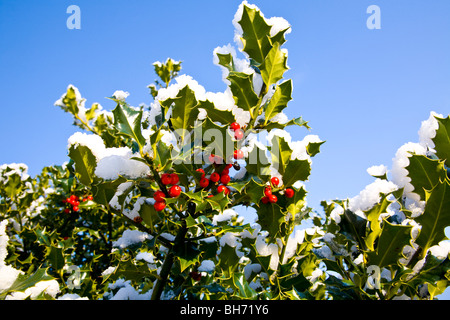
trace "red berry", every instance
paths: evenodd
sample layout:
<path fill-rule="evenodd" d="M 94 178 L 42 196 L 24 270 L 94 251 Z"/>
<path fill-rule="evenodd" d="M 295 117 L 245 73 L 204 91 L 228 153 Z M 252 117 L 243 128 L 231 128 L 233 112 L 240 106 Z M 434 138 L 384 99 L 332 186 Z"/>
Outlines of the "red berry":
<path fill-rule="evenodd" d="M 228 175 L 229 174 L 229 170 L 230 169 L 226 168 L 222 170 L 221 175 Z"/>
<path fill-rule="evenodd" d="M 195 281 L 200 281 L 202 277 L 200 273 L 193 271 L 194 272 L 190 272 L 190 274 L 191 278 Z"/>
<path fill-rule="evenodd" d="M 164 192 L 163 192 L 159 190 L 155 192 L 153 197 L 157 202 L 164 201 L 165 196 Z"/>
<path fill-rule="evenodd" d="M 276 187 L 279 185 L 279 178 L 275 177 L 272 177 L 271 180 L 272 185 Z"/>
<path fill-rule="evenodd" d="M 222 184 L 227 185 L 230 181 L 231 179 L 229 175 L 227 174 L 223 175 L 221 175 L 220 180 L 220 181 Z"/>
<path fill-rule="evenodd" d="M 196 168 L 196 172 L 200 172 L 202 175 L 203 178 L 205 176 L 205 172 L 202 168 L 198 168 L 197 170 Z"/>
<path fill-rule="evenodd" d="M 267 196 L 265 196 L 261 198 L 261 202 L 265 204 L 267 204 L 269 201 L 269 197 Z"/>
<path fill-rule="evenodd" d="M 229 169 L 234 166 L 232 165 L 234 164 L 229 163 L 231 164 L 226 164 L 226 167 L 224 168 Z"/>
<path fill-rule="evenodd" d="M 79 206 L 80 202 L 78 201 L 74 201 L 72 202 L 73 206 L 77 206 L 75 207 Z"/>
<path fill-rule="evenodd" d="M 161 181 L 164 185 L 168 185 L 172 183 L 172 179 L 170 174 L 166 173 L 163 173 L 161 177 Z"/>
<path fill-rule="evenodd" d="M 287 188 L 285 191 L 285 196 L 288 198 L 292 198 L 294 195 L 294 190 L 291 188 Z"/>
<path fill-rule="evenodd" d="M 239 129 L 235 130 L 234 136 L 236 140 L 241 140 L 244 136 L 244 131 L 242 129 Z"/>
<path fill-rule="evenodd" d="M 238 149 L 234 151 L 234 159 L 242 159 L 244 156 L 244 154 L 242 150 Z"/>
<path fill-rule="evenodd" d="M 156 211 L 160 211 L 165 210 L 163 209 L 167 206 L 166 205 L 165 201 L 157 201 L 156 203 L 155 201 L 154 208 Z"/>
<path fill-rule="evenodd" d="M 231 122 L 230 129 L 234 131 L 240 129 L 240 125 L 236 122 L 233 122 L 232 124 Z"/>
<path fill-rule="evenodd" d="M 171 180 L 171 184 L 176 185 L 174 184 L 178 184 L 179 180 L 179 177 L 177 173 L 172 173 L 171 175 L 170 173 Z"/>
<path fill-rule="evenodd" d="M 93 196 L 92 195 L 88 195 L 87 199 L 90 201 L 93 201 Z"/>
<path fill-rule="evenodd" d="M 216 172 L 215 172 L 211 174 L 210 179 L 210 180 L 214 182 L 214 183 L 219 181 L 220 179 L 220 175 Z"/>
<path fill-rule="evenodd" d="M 64 209 L 64 213 L 69 214 L 70 213 L 70 209 L 69 208 L 65 208 L 67 209 Z"/>
<path fill-rule="evenodd" d="M 199 182 L 199 183 L 202 188 L 206 188 L 209 184 L 209 180 L 207 178 L 203 177 L 202 177 Z"/>
<path fill-rule="evenodd" d="M 218 186 L 217 190 L 220 194 L 220 192 L 224 192 L 226 195 L 230 192 L 228 188 L 226 186 L 222 185 L 221 185 L 219 186 Z"/>
<path fill-rule="evenodd" d="M 75 206 L 71 209 L 75 212 L 79 211 L 79 207 L 77 206 Z"/>
<path fill-rule="evenodd" d="M 266 197 L 270 197 L 272 194 L 272 189 L 270 187 L 266 187 L 265 186 L 264 193 Z"/>
<path fill-rule="evenodd" d="M 175 198 L 179 196 L 181 192 L 181 188 L 177 185 L 173 185 L 170 189 L 169 191 L 169 195 L 173 198 Z"/>
<path fill-rule="evenodd" d="M 272 194 L 272 195 L 268 197 L 270 202 L 272 203 L 276 203 L 278 200 L 276 196 L 277 195 Z"/>

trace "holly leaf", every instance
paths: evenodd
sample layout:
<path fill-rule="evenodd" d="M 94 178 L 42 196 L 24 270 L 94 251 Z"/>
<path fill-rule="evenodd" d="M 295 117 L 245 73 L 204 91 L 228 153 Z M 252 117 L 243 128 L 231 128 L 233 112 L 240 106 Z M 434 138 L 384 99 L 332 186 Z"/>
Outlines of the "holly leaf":
<path fill-rule="evenodd" d="M 241 39 L 243 43 L 243 51 L 247 53 L 253 60 L 261 64 L 271 48 L 271 44 L 269 38 L 271 26 L 268 25 L 258 9 L 249 8 L 245 3 L 243 6 L 243 11 L 241 20 L 237 22 L 241 25 L 243 32 Z"/>
<path fill-rule="evenodd" d="M 195 97 L 194 91 L 190 89 L 188 85 L 187 85 L 179 91 L 175 99 L 170 98 L 160 103 L 167 108 L 173 104 L 171 120 L 174 131 L 179 130 L 179 131 L 183 141 L 185 134 L 181 132 L 185 130 L 189 131 L 194 127 L 194 123 L 198 116 L 198 108 L 196 108 L 198 103 Z"/>
<path fill-rule="evenodd" d="M 266 230 L 269 234 L 268 238 L 270 243 L 279 236 L 281 232 L 282 225 L 286 223 L 285 218 L 285 214 L 281 211 L 281 207 L 276 204 L 271 203 L 269 204 L 261 205 L 257 210 L 258 219 L 257 221 L 261 226 L 262 230 Z"/>
<path fill-rule="evenodd" d="M 284 72 L 288 70 L 287 63 L 287 56 L 286 52 L 282 51 L 278 42 L 275 42 L 262 63 L 259 68 L 264 82 L 266 85 L 268 87 L 282 79 Z"/>
<path fill-rule="evenodd" d="M 307 160 L 303 160 L 293 159 L 295 160 L 290 160 L 286 167 L 284 171 L 283 178 L 283 182 L 285 186 L 292 186 L 295 182 L 300 181 L 306 181 L 310 175 L 311 169 L 311 163 Z"/>
<path fill-rule="evenodd" d="M 4 291 L 2 291 L 0 295 L 0 299 L 3 299 L 8 293 L 13 292 L 22 292 L 29 288 L 35 286 L 38 282 L 42 281 L 53 280 L 54 278 L 47 274 L 47 269 L 39 268 L 33 275 L 27 274 L 19 274 L 17 278 L 11 286 Z"/>
<path fill-rule="evenodd" d="M 296 125 L 298 126 L 307 128 L 309 130 L 310 128 L 307 121 L 304 121 L 302 117 L 300 117 L 292 119 L 286 123 L 282 124 L 283 123 L 269 121 L 266 125 L 263 126 L 263 128 L 269 131 L 273 129 L 283 129 L 287 127 L 287 126 Z M 257 128 L 259 127 L 258 125 Z"/>
<path fill-rule="evenodd" d="M 74 88 L 71 86 L 69 86 L 69 87 L 66 94 L 62 100 L 63 103 L 66 107 L 66 111 L 68 111 L 74 115 L 78 114 L 79 110 L 78 105 L 76 99 L 76 94 Z"/>
<path fill-rule="evenodd" d="M 287 166 L 290 161 L 290 156 L 291 158 L 292 151 L 289 145 L 283 137 L 274 136 L 272 140 L 271 154 L 272 158 L 272 165 L 279 173 L 283 175 Z"/>
<path fill-rule="evenodd" d="M 235 119 L 235 118 L 231 111 L 224 110 L 220 110 L 215 107 L 213 103 L 208 100 L 204 100 L 206 101 L 200 101 L 198 107 L 199 108 L 203 108 L 207 112 L 207 116 L 214 122 L 218 122 L 224 125 L 228 125 L 236 120 Z"/>
<path fill-rule="evenodd" d="M 95 175 L 96 163 L 96 158 L 88 147 L 79 144 L 75 144 L 70 146 L 69 151 L 69 157 L 74 161 L 75 165 L 75 174 L 81 183 L 86 186 L 90 186 L 94 180 Z"/>
<path fill-rule="evenodd" d="M 446 179 L 437 185 L 430 191 L 425 191 L 426 199 L 426 204 L 424 213 L 415 219 L 422 227 L 419 235 L 415 242 L 423 249 L 423 255 L 425 255 L 427 250 L 432 246 L 437 244 L 446 238 L 444 231 L 445 228 L 450 225 L 450 186 Z"/>
<path fill-rule="evenodd" d="M 281 112 L 287 107 L 287 103 L 292 99 L 292 81 L 289 79 L 276 86 L 275 92 L 267 105 L 265 109 L 265 119 L 264 126 L 266 126 L 269 120 Z"/>
<path fill-rule="evenodd" d="M 406 168 L 408 171 L 408 175 L 411 179 L 411 183 L 414 187 L 413 191 L 419 195 L 423 201 L 425 199 L 425 190 L 430 190 L 434 188 L 441 180 L 445 179 L 446 175 L 446 170 L 443 161 L 439 160 L 433 160 L 426 157 L 427 156 L 413 154 L 409 159 L 409 164 Z"/>
<path fill-rule="evenodd" d="M 122 103 L 118 103 L 115 109 L 113 109 L 114 121 L 114 125 L 118 131 L 118 135 L 123 135 L 129 137 L 138 144 L 140 151 L 145 144 L 145 139 L 142 134 L 141 129 L 142 114 L 142 110 L 137 110 L 127 105 Z"/>
<path fill-rule="evenodd" d="M 382 232 L 380 217 L 381 214 L 386 212 L 387 208 L 391 203 L 387 198 L 388 195 L 383 195 L 381 200 L 375 206 L 365 213 L 370 224 L 370 232 L 365 239 L 365 243 L 368 250 L 373 251 L 375 250 L 374 245 L 376 240 Z"/>
<path fill-rule="evenodd" d="M 161 221 L 161 219 L 157 212 L 152 205 L 150 205 L 144 202 L 141 206 L 139 211 L 139 215 L 143 220 L 149 227 L 152 232 L 156 231 L 155 230 L 155 225 Z"/>
<path fill-rule="evenodd" d="M 204 151 L 205 149 L 206 154 L 213 154 L 225 160 L 232 156 L 234 152 L 234 144 L 233 139 L 226 125 L 220 126 L 213 122 L 207 117 L 203 122 L 202 126 L 203 134 L 203 143 L 205 146 Z M 207 142 L 212 141 L 209 143 Z"/>
<path fill-rule="evenodd" d="M 218 256 L 219 260 L 218 266 L 222 269 L 226 277 L 228 277 L 232 274 L 234 270 L 238 265 L 240 258 L 237 256 L 235 247 L 231 247 L 226 243 L 221 247 L 221 251 Z"/>
<path fill-rule="evenodd" d="M 255 290 L 251 288 L 246 279 L 244 274 L 241 272 L 239 273 L 233 273 L 233 282 L 234 286 L 237 290 L 237 294 L 240 298 L 247 299 L 256 299 L 257 295 L 257 294 Z"/>
<path fill-rule="evenodd" d="M 411 234 L 412 226 L 398 225 L 391 224 L 385 220 L 377 245 L 376 250 L 368 253 L 369 265 L 376 265 L 382 268 L 397 263 L 399 259 L 403 257 L 402 253 L 404 245 L 410 245 L 412 237 Z"/>
<path fill-rule="evenodd" d="M 448 118 L 443 118 L 435 117 L 439 125 L 438 129 L 436 131 L 436 135 L 432 140 L 435 145 L 436 154 L 439 158 L 444 160 L 446 166 L 450 168 L 450 116 L 446 117 Z"/>
<path fill-rule="evenodd" d="M 236 72 L 230 72 L 227 78 L 230 82 L 230 88 L 234 99 L 237 106 L 251 113 L 253 109 L 257 104 L 259 100 L 257 94 L 254 92 L 252 82 L 252 76 L 244 73 Z"/>
<path fill-rule="evenodd" d="M 261 148 L 257 145 L 255 145 L 252 151 L 251 151 L 246 159 L 247 165 L 246 163 L 246 168 L 247 172 L 261 178 L 263 180 L 264 180 L 271 175 L 269 167 L 271 166 L 265 152 L 265 150 Z"/>

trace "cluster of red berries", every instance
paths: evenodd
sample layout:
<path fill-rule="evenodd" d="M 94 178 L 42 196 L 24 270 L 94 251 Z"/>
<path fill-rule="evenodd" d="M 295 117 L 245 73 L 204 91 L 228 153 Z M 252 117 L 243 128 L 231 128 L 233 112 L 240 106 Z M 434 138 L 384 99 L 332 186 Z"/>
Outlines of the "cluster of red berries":
<path fill-rule="evenodd" d="M 261 202 L 265 204 L 269 203 L 275 203 L 278 201 L 278 197 L 274 194 L 272 192 L 272 186 L 274 187 L 278 187 L 280 182 L 278 177 L 272 177 L 271 180 L 271 187 L 270 185 L 265 187 L 264 192 L 264 197 L 261 198 Z M 294 195 L 294 190 L 291 188 L 286 188 L 284 192 L 285 197 L 288 198 L 292 198 Z"/>
<path fill-rule="evenodd" d="M 168 191 L 168 195 L 172 198 L 177 198 L 181 193 L 181 189 L 178 184 L 179 180 L 179 177 L 177 173 L 165 173 L 161 175 L 161 181 L 165 186 L 172 185 Z M 154 207 L 156 211 L 161 211 L 165 209 L 166 205 L 165 199 L 167 195 L 163 191 L 159 190 L 154 193 L 154 198 L 155 202 Z"/>
<path fill-rule="evenodd" d="M 91 201 L 93 200 L 93 196 L 92 195 L 88 195 L 83 198 L 82 196 L 81 198 L 77 196 L 72 194 L 71 196 L 63 200 L 62 202 L 69 205 L 69 206 L 64 209 L 64 212 L 68 214 L 69 213 L 72 211 L 73 212 L 78 212 L 79 210 L 79 206 L 81 202 Z"/>
<path fill-rule="evenodd" d="M 202 175 L 199 181 L 199 186 L 204 189 L 208 187 L 212 181 L 213 185 L 221 183 L 219 184 L 217 188 L 217 193 L 223 192 L 227 195 L 230 191 L 228 187 L 226 186 L 231 180 L 230 176 L 229 175 L 229 169 L 234 165 L 230 164 L 226 164 L 225 168 L 219 173 L 217 170 L 218 167 L 216 167 L 216 171 L 211 174 L 208 180 L 205 175 L 205 171 L 201 168 L 197 169 L 196 171 L 201 173 Z"/>

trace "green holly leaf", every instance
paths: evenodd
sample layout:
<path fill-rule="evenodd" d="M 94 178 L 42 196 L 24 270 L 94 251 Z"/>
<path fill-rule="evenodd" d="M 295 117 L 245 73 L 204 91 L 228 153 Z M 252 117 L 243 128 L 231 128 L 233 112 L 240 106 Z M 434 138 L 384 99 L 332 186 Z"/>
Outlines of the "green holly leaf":
<path fill-rule="evenodd" d="M 175 99 L 170 98 L 160 103 L 167 109 L 173 104 L 172 114 L 171 118 L 171 122 L 174 130 L 179 130 L 183 142 L 185 133 L 182 133 L 183 129 L 188 131 L 192 129 L 196 120 L 198 116 L 198 109 L 197 107 L 198 101 L 196 100 L 194 91 L 190 89 L 187 84 L 184 88 L 179 91 Z"/>
<path fill-rule="evenodd" d="M 289 101 L 292 100 L 292 82 L 290 79 L 276 86 L 274 94 L 265 108 L 265 119 L 264 126 L 266 126 L 269 120 L 281 112 L 285 108 L 286 108 Z"/>
<path fill-rule="evenodd" d="M 375 206 L 365 213 L 370 224 L 370 232 L 365 239 L 365 243 L 368 250 L 373 251 L 375 250 L 374 245 L 377 238 L 378 238 L 382 231 L 380 217 L 381 214 L 386 212 L 387 208 L 392 202 L 387 199 L 387 195 L 383 195 L 382 198 Z"/>
<path fill-rule="evenodd" d="M 123 278 L 127 280 L 133 280 L 131 281 L 141 282 L 143 278 L 153 276 L 155 275 L 151 272 L 146 264 L 138 265 L 134 264 L 132 259 L 128 259 L 126 260 L 121 260 L 115 269 L 112 274 L 110 274 L 107 278 L 103 279 L 103 283 L 108 280 L 116 280 L 119 278 Z"/>
<path fill-rule="evenodd" d="M 181 61 L 174 61 L 173 59 L 169 58 L 168 58 L 165 63 L 153 63 L 154 69 L 157 74 L 167 87 L 169 83 L 173 78 L 177 76 L 178 73 L 181 69 Z"/>
<path fill-rule="evenodd" d="M 233 138 L 230 133 L 226 124 L 222 126 L 217 124 L 213 122 L 207 117 L 203 122 L 202 126 L 203 134 L 203 144 L 205 145 L 204 149 L 206 154 L 213 154 L 222 158 L 226 160 L 233 156 L 234 150 L 234 143 Z"/>
<path fill-rule="evenodd" d="M 119 178 L 115 180 L 111 181 L 98 181 L 93 183 L 92 187 L 92 191 L 96 201 L 98 204 L 102 204 L 108 208 L 110 200 L 113 198 L 116 192 L 119 185 L 127 181 L 124 177 L 119 176 Z"/>
<path fill-rule="evenodd" d="M 298 213 L 302 210 L 305 205 L 305 201 L 306 191 L 303 187 L 299 188 L 299 189 L 292 187 L 294 190 L 294 196 L 291 198 L 286 200 L 286 204 L 287 210 L 290 213 L 294 215 Z"/>
<path fill-rule="evenodd" d="M 139 215 L 143 220 L 149 227 L 152 232 L 156 231 L 155 230 L 155 226 L 160 222 L 161 222 L 161 218 L 158 214 L 158 212 L 154 209 L 153 205 L 148 204 L 144 202 L 141 206 L 139 211 Z"/>
<path fill-rule="evenodd" d="M 265 59 L 259 68 L 264 82 L 266 85 L 268 87 L 282 79 L 284 73 L 288 70 L 287 63 L 287 54 L 280 49 L 280 44 L 277 42 L 275 42 L 265 58 Z"/>
<path fill-rule="evenodd" d="M 47 247 L 47 252 L 46 256 L 49 261 L 49 263 L 52 267 L 53 269 L 58 270 L 62 269 L 65 265 L 65 261 L 63 253 L 63 248 L 56 247 L 52 245 L 49 247 Z"/>
<path fill-rule="evenodd" d="M 252 114 L 253 109 L 257 104 L 259 100 L 257 94 L 254 92 L 252 82 L 252 76 L 244 73 L 236 72 L 230 72 L 227 78 L 230 82 L 230 88 L 234 98 L 236 105 L 246 111 L 248 111 Z"/>
<path fill-rule="evenodd" d="M 174 251 L 175 256 L 176 256 L 180 263 L 180 267 L 181 271 L 182 272 L 189 267 L 199 262 L 200 256 L 201 251 L 193 244 L 191 243 L 187 243 L 184 245 L 179 247 L 178 246 L 176 251 Z"/>
<path fill-rule="evenodd" d="M 245 52 L 258 63 L 262 63 L 271 48 L 271 44 L 269 38 L 271 26 L 268 25 L 258 9 L 252 9 L 245 5 L 243 5 L 243 11 L 241 20 L 237 22 L 241 25 L 243 32 L 241 39 L 243 43 L 243 51 Z"/>
<path fill-rule="evenodd" d="M 260 128 L 261 127 L 269 131 L 273 129 L 284 129 L 288 126 L 295 125 L 309 129 L 307 130 L 311 129 L 308 125 L 308 121 L 304 121 L 302 117 L 292 119 L 286 123 L 282 124 L 277 122 L 273 122 L 269 121 L 266 125 L 262 126 L 256 126 L 256 128 Z"/>
<path fill-rule="evenodd" d="M 436 131 L 436 135 L 432 140 L 435 145 L 436 154 L 439 158 L 444 160 L 446 166 L 450 168 L 450 116 L 446 117 L 448 118 L 443 118 L 435 117 L 439 125 L 438 129 Z"/>
<path fill-rule="evenodd" d="M 290 160 L 286 167 L 284 171 L 283 178 L 283 182 L 285 186 L 292 186 L 295 182 L 300 181 L 306 181 L 310 175 L 311 169 L 311 163 L 307 160 L 303 160 L 293 159 L 295 160 Z"/>
<path fill-rule="evenodd" d="M 42 281 L 53 280 L 54 278 L 47 274 L 47 269 L 39 268 L 33 275 L 27 274 L 19 274 L 17 278 L 13 284 L 7 289 L 0 294 L 0 299 L 2 299 L 11 292 L 22 292 L 29 288 L 35 286 L 38 282 Z"/>
<path fill-rule="evenodd" d="M 408 175 L 411 179 L 411 183 L 414 187 L 414 192 L 418 194 L 421 198 L 421 199 L 425 200 L 425 190 L 430 190 L 434 188 L 441 180 L 445 179 L 446 175 L 446 170 L 443 161 L 430 159 L 425 156 L 421 155 L 412 155 L 409 159 L 409 165 L 405 168 L 409 171 Z"/>
<path fill-rule="evenodd" d="M 308 154 L 312 157 L 319 153 L 320 151 L 320 146 L 326 141 L 323 141 L 319 142 L 311 142 L 307 145 L 306 149 Z"/>
<path fill-rule="evenodd" d="M 446 238 L 444 231 L 445 228 L 450 225 L 450 186 L 446 179 L 437 185 L 430 191 L 425 191 L 426 197 L 426 204 L 424 213 L 415 219 L 422 227 L 416 242 L 422 249 L 423 255 L 425 255 L 427 250 L 432 246 L 437 244 Z"/>
<path fill-rule="evenodd" d="M 218 53 L 216 53 L 216 54 L 218 58 L 218 64 L 226 68 L 230 71 L 234 71 L 233 63 L 233 59 L 231 53 L 224 54 Z"/>
<path fill-rule="evenodd" d="M 221 251 L 219 255 L 218 256 L 219 260 L 218 267 L 220 267 L 223 271 L 225 276 L 228 277 L 232 275 L 234 270 L 237 266 L 240 259 L 237 255 L 236 252 L 236 248 L 232 247 L 225 243 L 225 245 L 221 247 Z"/>
<path fill-rule="evenodd" d="M 398 225 L 394 225 L 384 220 L 382 230 L 375 251 L 369 252 L 367 255 L 369 259 L 368 265 L 376 265 L 382 268 L 397 263 L 399 259 L 403 257 L 402 253 L 404 245 L 411 245 L 412 236 L 411 234 L 412 226 Z"/>
<path fill-rule="evenodd" d="M 76 100 L 76 96 L 74 88 L 71 85 L 67 90 L 67 92 L 62 101 L 66 107 L 66 111 L 68 111 L 74 115 L 78 114 L 79 110 L 78 105 Z"/>
<path fill-rule="evenodd" d="M 96 158 L 88 147 L 81 145 L 76 144 L 70 146 L 69 152 L 69 156 L 75 163 L 75 174 L 81 183 L 86 186 L 90 186 L 94 180 L 95 175 L 96 163 Z"/>
<path fill-rule="evenodd" d="M 266 155 L 265 150 L 261 148 L 257 145 L 255 145 L 252 151 L 251 151 L 246 159 L 246 168 L 247 172 L 261 178 L 264 182 L 271 175 L 269 167 L 270 167 L 270 163 Z"/>
<path fill-rule="evenodd" d="M 274 136 L 272 140 L 271 154 L 272 158 L 272 165 L 277 169 L 279 173 L 283 175 L 287 166 L 290 161 L 290 156 L 291 158 L 292 151 L 289 145 L 283 137 Z"/>
<path fill-rule="evenodd" d="M 206 110 L 208 118 L 209 118 L 214 122 L 218 122 L 222 124 L 223 125 L 228 125 L 236 120 L 235 119 L 235 118 L 231 111 L 223 110 L 216 109 L 213 103 L 208 100 L 205 101 L 200 101 L 198 107 L 198 108 L 202 108 Z"/>
<path fill-rule="evenodd" d="M 276 238 L 280 236 L 282 227 L 282 225 L 286 224 L 285 215 L 286 214 L 281 211 L 281 207 L 279 205 L 271 203 L 266 204 L 262 204 L 259 208 L 256 208 L 257 212 L 258 218 L 257 222 L 261 225 L 262 230 L 265 230 L 269 232 L 269 237 L 268 235 L 269 242 L 273 242 Z"/>
<path fill-rule="evenodd" d="M 118 135 L 123 135 L 129 137 L 138 144 L 140 151 L 145 144 L 145 139 L 142 134 L 141 130 L 142 114 L 142 110 L 137 110 L 126 105 L 122 103 L 118 103 L 115 109 L 112 111 L 114 116 L 114 125 L 118 131 Z"/>
<path fill-rule="evenodd" d="M 233 273 L 233 282 L 234 286 L 237 290 L 237 296 L 239 296 L 239 298 L 246 299 L 256 299 L 257 295 L 256 291 L 255 290 L 251 288 L 246 279 L 244 274 L 242 272 L 238 273 Z"/>
<path fill-rule="evenodd" d="M 150 142 L 152 147 L 153 153 L 153 157 L 154 165 L 161 171 L 167 168 L 168 165 L 170 165 L 170 161 L 172 154 L 173 147 L 168 145 L 161 141 L 162 135 L 163 135 L 160 130 L 156 130 L 150 137 Z"/>

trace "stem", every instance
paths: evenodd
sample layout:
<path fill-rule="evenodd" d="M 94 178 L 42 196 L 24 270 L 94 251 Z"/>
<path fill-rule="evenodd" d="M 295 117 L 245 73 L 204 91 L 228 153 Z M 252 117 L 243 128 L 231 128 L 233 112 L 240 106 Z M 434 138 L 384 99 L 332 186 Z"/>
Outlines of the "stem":
<path fill-rule="evenodd" d="M 156 283 L 152 293 L 151 300 L 160 300 L 161 295 L 168 280 L 169 275 L 173 265 L 175 256 L 174 252 L 178 251 L 178 250 L 184 243 L 185 237 L 187 232 L 187 228 L 186 221 L 182 219 L 182 226 L 177 235 L 174 242 L 174 246 L 171 247 L 162 266 L 160 274 L 160 279 L 158 279 Z"/>

